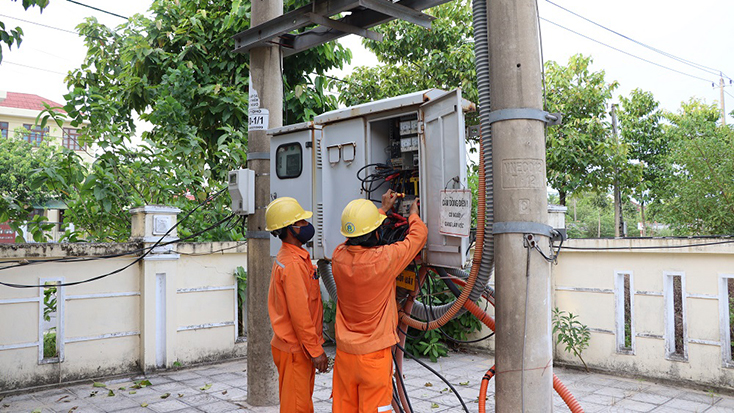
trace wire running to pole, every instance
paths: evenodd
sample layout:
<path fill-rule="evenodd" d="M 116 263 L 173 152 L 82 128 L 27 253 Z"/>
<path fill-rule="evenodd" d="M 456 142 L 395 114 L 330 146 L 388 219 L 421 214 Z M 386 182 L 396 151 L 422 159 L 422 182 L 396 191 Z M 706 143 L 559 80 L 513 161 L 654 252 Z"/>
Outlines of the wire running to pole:
<path fill-rule="evenodd" d="M 662 55 L 687 65 L 714 75 L 722 74 L 726 78 L 731 79 L 723 74 L 720 70 L 709 67 L 677 56 L 641 42 L 607 27 L 579 14 L 549 0 L 546 0 L 546 2 L 584 20 L 601 28 L 625 39 Z"/>
<path fill-rule="evenodd" d="M 404 352 L 403 353 L 420 364 L 422 366 L 427 369 L 442 380 L 451 390 L 456 396 L 460 402 L 465 412 L 470 413 L 463 399 L 453 386 L 448 380 L 435 370 L 420 360 L 416 357 L 406 351 L 401 345 L 396 343 L 395 346 Z"/>
<path fill-rule="evenodd" d="M 710 84 L 711 80 L 702 78 L 694 75 L 671 68 L 658 63 L 656 63 L 638 56 L 607 44 L 578 32 L 559 24 L 545 18 L 541 17 L 541 21 L 542 20 L 578 35 L 592 41 L 614 50 L 650 64 L 657 66 L 661 68 L 675 72 L 692 78 L 704 81 Z"/>
<path fill-rule="evenodd" d="M 118 14 L 101 9 L 96 7 L 81 3 L 77 1 L 71 0 L 66 0 L 69 2 L 85 7 L 104 13 L 117 17 L 127 20 L 130 18 Z"/>

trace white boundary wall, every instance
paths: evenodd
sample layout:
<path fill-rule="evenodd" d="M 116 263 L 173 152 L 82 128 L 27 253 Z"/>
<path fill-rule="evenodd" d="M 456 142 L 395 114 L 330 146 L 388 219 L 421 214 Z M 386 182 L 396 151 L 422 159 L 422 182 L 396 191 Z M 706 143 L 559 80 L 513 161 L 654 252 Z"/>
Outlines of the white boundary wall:
<path fill-rule="evenodd" d="M 562 250 L 557 265 L 552 265 L 553 306 L 576 315 L 591 331 L 590 346 L 581 354 L 589 367 L 617 374 L 682 381 L 699 385 L 734 388 L 734 363 L 731 352 L 729 300 L 727 278 L 734 278 L 734 242 L 716 245 L 687 247 L 692 244 L 715 243 L 732 239 L 573 239 L 565 242 L 563 247 L 599 249 L 595 250 Z M 673 306 L 673 279 L 676 275 L 681 277 L 682 301 L 682 320 L 683 352 L 675 353 L 675 314 Z M 624 274 L 629 274 L 631 294 L 631 348 L 624 348 Z M 558 344 L 554 354 L 556 361 L 581 366 L 581 362 Z M 493 351 L 494 339 L 483 345 Z M 488 333 L 482 330 L 476 337 Z"/>
<path fill-rule="evenodd" d="M 60 354 L 57 360 L 43 359 L 43 330 L 50 324 L 43 321 L 43 290 L 39 288 L 17 289 L 0 285 L 0 392 L 30 386 L 171 367 L 177 362 L 183 365 L 226 358 L 243 357 L 246 353 L 246 343 L 237 341 L 237 287 L 234 271 L 237 266 L 247 267 L 246 246 L 243 242 L 173 244 L 172 249 L 160 254 L 152 254 L 121 272 L 93 282 L 60 288 L 57 294 L 56 331 Z M 35 285 L 55 280 L 67 283 L 83 280 L 121 268 L 132 263 L 140 253 L 115 258 L 76 262 L 31 264 L 0 270 L 0 282 Z M 18 244 L 0 245 L 0 268 L 20 261 L 49 260 L 68 257 L 95 257 L 132 251 L 143 247 L 143 243 L 121 244 Z"/>

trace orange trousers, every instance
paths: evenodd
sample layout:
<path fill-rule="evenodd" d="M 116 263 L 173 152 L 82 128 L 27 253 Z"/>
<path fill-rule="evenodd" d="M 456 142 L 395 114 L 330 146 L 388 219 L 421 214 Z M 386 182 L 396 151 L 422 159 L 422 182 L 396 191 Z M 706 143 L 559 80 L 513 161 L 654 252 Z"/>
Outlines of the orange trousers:
<path fill-rule="evenodd" d="M 392 379 L 392 355 L 390 347 L 367 354 L 358 355 L 342 352 L 337 347 L 333 379 L 333 413 L 357 413 L 394 412 L 391 405 L 393 396 Z"/>
<path fill-rule="evenodd" d="M 312 398 L 314 388 L 315 376 L 315 369 L 311 359 L 302 351 L 295 353 L 285 352 L 271 346 L 272 353 L 274 362 L 277 368 L 279 376 L 279 389 L 280 413 L 314 413 L 314 408 Z"/>

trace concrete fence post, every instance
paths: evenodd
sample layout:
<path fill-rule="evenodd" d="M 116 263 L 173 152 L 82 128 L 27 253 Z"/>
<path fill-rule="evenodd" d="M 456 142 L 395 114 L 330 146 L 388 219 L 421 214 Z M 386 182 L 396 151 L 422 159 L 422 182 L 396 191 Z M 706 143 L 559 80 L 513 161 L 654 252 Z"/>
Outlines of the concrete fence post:
<path fill-rule="evenodd" d="M 176 252 L 175 243 L 166 244 L 177 240 L 177 232 L 175 228 L 167 234 L 170 228 L 175 227 L 180 209 L 161 205 L 148 205 L 131 209 L 131 242 L 142 242 L 144 248 L 150 248 L 160 240 L 162 245 L 155 248 L 146 255 L 140 265 L 140 324 L 141 328 L 140 367 L 145 372 L 161 368 L 171 367 L 176 360 L 175 350 L 176 324 L 176 273 L 179 256 Z"/>

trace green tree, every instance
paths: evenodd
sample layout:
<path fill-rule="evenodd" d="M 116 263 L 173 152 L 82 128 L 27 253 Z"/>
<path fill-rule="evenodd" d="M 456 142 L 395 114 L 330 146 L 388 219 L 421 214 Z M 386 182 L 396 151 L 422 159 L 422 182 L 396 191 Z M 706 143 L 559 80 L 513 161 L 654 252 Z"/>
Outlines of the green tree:
<path fill-rule="evenodd" d="M 38 176 L 38 170 L 45 161 L 58 155 L 58 150 L 45 141 L 36 147 L 24 140 L 19 136 L 0 139 L 0 171 L 4 171 L 0 175 L 0 222 L 7 222 L 19 235 L 19 239 L 23 240 L 28 234 L 22 233 L 21 226 L 28 221 L 30 216 L 36 207 L 43 204 L 54 196 L 47 189 L 35 188 L 32 184 L 33 179 Z M 28 227 L 37 241 L 43 241 L 44 218 L 37 215 Z"/>
<path fill-rule="evenodd" d="M 590 70 L 592 58 L 581 55 L 575 55 L 570 58 L 567 66 L 562 66 L 552 60 L 545 63 L 548 112 L 563 112 L 563 125 L 547 129 L 547 169 L 549 184 L 559 192 L 561 206 L 565 205 L 567 195 L 582 190 L 605 191 L 611 184 L 615 175 L 615 168 L 624 164 L 625 150 L 624 146 L 616 145 L 610 138 L 610 125 L 606 118 L 607 103 L 618 85 L 616 81 L 606 83 L 604 71 L 594 72 Z"/>
<path fill-rule="evenodd" d="M 90 18 L 77 27 L 87 45 L 87 55 L 80 68 L 73 71 L 67 79 L 69 91 L 64 109 L 74 124 L 82 126 L 83 143 L 99 145 L 103 154 L 87 169 L 75 153 L 66 151 L 63 155 L 48 161 L 36 182 L 66 195 L 70 218 L 82 231 L 71 235 L 92 240 L 123 241 L 129 237 L 129 208 L 146 204 L 168 204 L 189 210 L 223 185 L 228 171 L 245 165 L 247 149 L 249 55 L 233 53 L 231 36 L 249 27 L 250 3 L 245 1 L 155 0 L 150 8 L 151 17 L 136 15 L 114 30 Z M 297 89 L 286 93 L 286 120 L 295 122 L 306 120 L 315 113 L 336 108 L 336 98 L 327 94 L 328 86 L 321 75 L 331 67 L 340 67 L 352 57 L 349 51 L 333 42 L 286 59 L 283 66 L 285 87 Z M 199 212 L 179 227 L 179 235 L 187 236 L 230 214 L 227 195 L 215 200 L 213 208 Z M 133 148 L 131 138 L 135 132 L 135 116 L 152 124 L 152 130 L 142 133 L 143 144 Z M 199 239 L 237 239 L 233 228 L 223 228 Z M 288 10 L 301 5 L 300 1 L 285 2 Z"/>
<path fill-rule="evenodd" d="M 711 235 L 734 234 L 734 143 L 734 132 L 730 127 L 718 125 L 720 113 L 715 105 L 709 105 L 699 100 L 691 99 L 676 113 L 668 113 L 664 116 L 671 124 L 666 127 L 666 136 L 671 146 L 670 161 L 673 173 L 667 188 L 667 197 L 659 210 L 678 235 Z"/>
<path fill-rule="evenodd" d="M 10 51 L 14 43 L 19 48 L 22 41 L 23 31 L 19 26 L 14 29 L 7 30 L 4 22 L 0 21 L 0 63 L 2 62 L 3 56 L 1 43 L 5 43 Z M 22 4 L 25 10 L 35 6 L 38 6 L 41 12 L 48 4 L 50 0 L 23 0 Z M 10 0 L 15 2 L 18 0 Z"/>
<path fill-rule="evenodd" d="M 431 88 L 447 89 L 462 88 L 464 97 L 472 101 L 477 102 L 476 73 L 474 62 L 472 15 L 470 4 L 467 0 L 460 0 L 443 4 L 430 9 L 425 12 L 435 17 L 430 30 L 402 20 L 395 20 L 372 29 L 384 35 L 384 40 L 380 43 L 364 39 L 363 43 L 367 49 L 375 53 L 381 65 L 372 68 L 358 67 L 338 85 L 341 102 L 348 106 Z"/>
<path fill-rule="evenodd" d="M 651 92 L 634 89 L 628 97 L 620 97 L 621 107 L 619 112 L 621 141 L 629 147 L 629 158 L 640 167 L 640 173 L 638 181 L 627 187 L 628 192 L 640 203 L 640 215 L 643 228 L 642 236 L 646 235 L 646 219 L 645 210 L 647 205 L 663 196 L 669 175 L 670 167 L 668 162 L 669 148 L 668 140 L 664 135 L 661 122 L 662 114 L 658 103 Z"/>
<path fill-rule="evenodd" d="M 568 200 L 568 209 L 566 219 L 566 227 L 570 238 L 606 238 L 615 236 L 613 198 L 607 193 L 596 193 L 588 192 L 575 192 Z M 637 209 L 628 199 L 623 199 L 623 216 L 628 229 L 628 235 L 633 236 L 639 235 L 636 225 Z"/>

